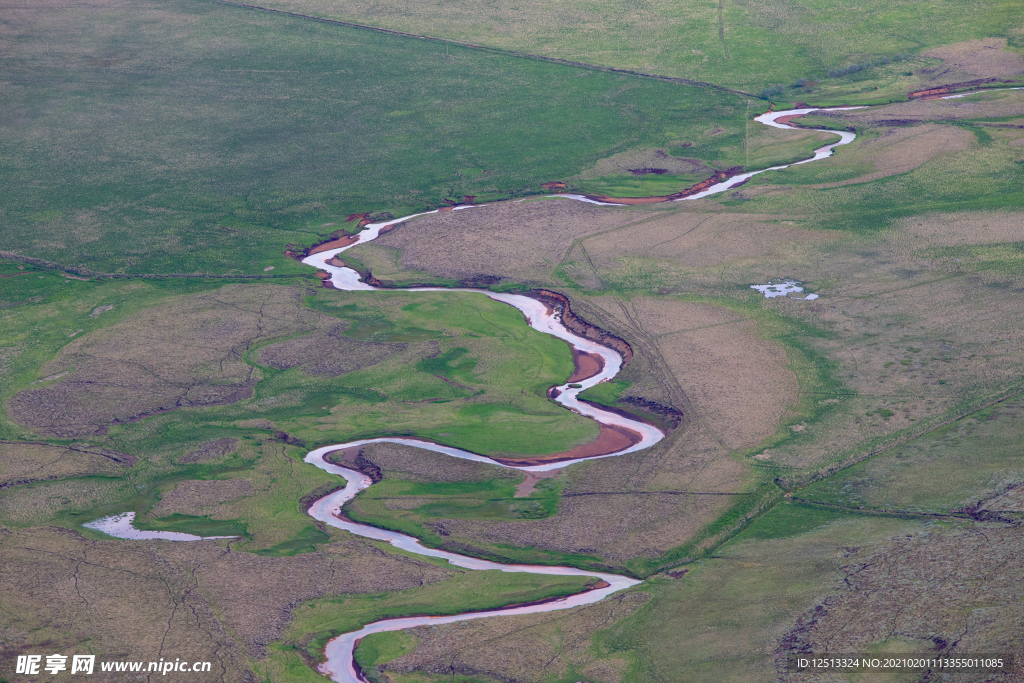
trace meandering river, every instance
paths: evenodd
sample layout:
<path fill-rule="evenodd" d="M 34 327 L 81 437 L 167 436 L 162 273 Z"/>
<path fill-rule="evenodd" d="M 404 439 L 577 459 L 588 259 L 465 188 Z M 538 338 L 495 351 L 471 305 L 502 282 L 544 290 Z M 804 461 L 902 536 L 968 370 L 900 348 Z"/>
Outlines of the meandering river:
<path fill-rule="evenodd" d="M 347 481 L 345 488 L 315 502 L 308 513 L 323 523 L 369 538 L 386 541 L 409 552 L 446 559 L 453 564 L 470 569 L 597 577 L 608 586 L 547 603 L 447 616 L 388 619 L 368 624 L 358 631 L 340 635 L 329 642 L 325 650 L 326 660 L 318 670 L 338 683 L 365 683 L 352 657 L 358 641 L 369 634 L 494 616 L 556 611 L 596 602 L 615 592 L 640 583 L 632 578 L 565 567 L 500 564 L 426 548 L 416 539 L 406 535 L 348 521 L 341 516 L 341 506 L 373 482 L 360 472 L 327 462 L 323 457 L 331 452 L 376 442 L 404 443 L 459 458 L 490 463 L 527 471 L 551 470 L 594 457 L 520 467 L 496 462 L 483 456 L 417 439 L 407 438 L 383 438 L 362 440 L 322 447 L 309 453 L 305 461 L 342 477 Z M 647 448 L 663 438 L 663 433 L 653 426 L 580 402 L 577 397 L 581 391 L 614 377 L 621 368 L 621 358 L 616 351 L 574 334 L 562 326 L 559 315 L 541 302 L 527 296 L 469 289 L 417 288 L 403 291 L 448 291 L 473 292 L 516 307 L 523 312 L 532 328 L 565 340 L 576 349 L 600 356 L 605 363 L 601 372 L 590 378 L 558 387 L 557 401 L 568 408 L 603 423 L 628 429 L 641 435 L 640 441 L 629 448 L 597 457 L 612 457 Z M 330 264 L 335 256 L 353 247 L 376 239 L 389 226 L 437 211 L 431 211 L 366 226 L 353 244 L 308 256 L 302 262 L 326 272 L 333 288 L 351 291 L 377 291 L 375 287 L 361 281 L 358 273 L 352 269 Z M 678 201 L 694 200 L 725 191 L 760 173 L 828 158 L 836 147 L 853 142 L 854 133 L 823 130 L 840 135 L 838 141 L 815 150 L 812 157 L 802 161 L 738 175 Z M 778 119 L 806 114 L 819 109 L 807 108 L 765 114 L 754 119 L 771 127 L 791 129 L 796 128 Z M 550 197 L 600 204 L 613 204 L 580 195 L 567 194 Z M 820 111 L 834 111 L 856 109 L 861 107 L 839 107 Z M 459 206 L 455 210 L 473 209 L 473 206 Z"/>
<path fill-rule="evenodd" d="M 459 458 L 527 471 L 543 471 L 557 469 L 582 460 L 617 456 L 647 448 L 662 439 L 664 434 L 655 427 L 579 401 L 578 394 L 600 382 L 612 379 L 621 368 L 621 358 L 617 352 L 571 332 L 561 324 L 560 314 L 540 301 L 526 296 L 471 289 L 418 288 L 405 291 L 471 292 L 514 306 L 520 310 L 534 329 L 563 339 L 576 349 L 602 358 L 605 364 L 599 373 L 589 378 L 558 387 L 557 401 L 568 408 L 603 423 L 634 432 L 639 438 L 634 445 L 614 453 L 524 466 L 498 462 L 484 456 L 414 438 L 377 438 L 325 446 L 312 451 L 305 458 L 306 462 L 345 479 L 346 487 L 316 501 L 309 509 L 309 514 L 323 523 L 367 538 L 384 541 L 411 553 L 444 559 L 454 565 L 468 569 L 551 575 L 594 577 L 603 582 L 598 588 L 551 602 L 447 616 L 411 617 L 378 621 L 332 639 L 325 648 L 326 660 L 319 668 L 321 673 L 340 683 L 366 683 L 354 663 L 353 652 L 360 639 L 373 633 L 497 616 L 557 611 L 592 603 L 641 582 L 628 577 L 566 567 L 501 564 L 428 548 L 411 536 L 349 521 L 340 514 L 342 506 L 371 484 L 370 478 L 360 472 L 328 462 L 324 457 L 332 452 L 376 442 L 402 443 Z M 335 256 L 352 247 L 376 239 L 386 227 L 426 214 L 421 213 L 367 226 L 352 244 L 305 257 L 303 263 L 328 272 L 331 285 L 342 291 L 378 291 L 360 280 L 357 271 L 329 263 Z M 728 190 L 758 174 L 828 158 L 836 147 L 851 143 L 856 138 L 853 132 L 812 129 L 839 135 L 840 140 L 815 150 L 812 158 L 734 176 L 701 192 L 675 201 L 695 200 Z M 121 538 L 139 538 L 133 531 L 133 513 L 94 521 L 87 525 Z M 756 117 L 757 122 L 776 128 L 796 129 L 783 120 L 816 111 L 840 111 L 864 107 L 836 107 L 825 109 L 807 108 L 772 112 Z M 202 540 L 197 536 L 164 532 L 145 532 L 144 538 L 164 538 L 168 540 Z M 564 194 L 547 198 L 573 200 L 599 204 L 613 204 L 580 195 Z M 964 97 L 975 92 L 943 97 L 947 99 Z M 462 205 L 455 210 L 476 208 Z"/>

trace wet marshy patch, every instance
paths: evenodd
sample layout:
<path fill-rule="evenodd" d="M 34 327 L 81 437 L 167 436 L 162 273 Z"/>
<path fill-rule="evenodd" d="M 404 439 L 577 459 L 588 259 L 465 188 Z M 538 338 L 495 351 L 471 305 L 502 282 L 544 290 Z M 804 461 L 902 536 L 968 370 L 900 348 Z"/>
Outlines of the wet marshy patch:
<path fill-rule="evenodd" d="M 754 284 L 749 287 L 764 294 L 765 298 L 785 297 L 794 299 L 807 300 L 813 300 L 818 298 L 818 294 L 805 292 L 801 282 L 790 279 L 774 279 L 763 285 Z"/>

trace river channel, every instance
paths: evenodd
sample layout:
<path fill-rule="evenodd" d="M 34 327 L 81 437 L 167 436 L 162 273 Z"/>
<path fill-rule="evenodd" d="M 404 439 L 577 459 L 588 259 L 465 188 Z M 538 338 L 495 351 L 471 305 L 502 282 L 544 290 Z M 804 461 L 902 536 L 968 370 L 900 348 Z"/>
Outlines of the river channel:
<path fill-rule="evenodd" d="M 528 471 L 553 470 L 582 460 L 617 456 L 649 447 L 665 436 L 657 428 L 579 401 L 576 395 L 600 382 L 612 379 L 621 368 L 622 359 L 616 351 L 574 334 L 561 325 L 560 315 L 538 300 L 525 296 L 472 289 L 422 288 L 403 290 L 380 290 L 362 281 L 355 270 L 329 263 L 339 254 L 357 245 L 374 240 L 388 227 L 435 211 L 431 211 L 366 226 L 355 241 L 349 245 L 307 256 L 302 262 L 328 273 L 330 285 L 339 290 L 356 291 L 446 291 L 473 292 L 513 306 L 522 311 L 531 327 L 564 340 L 577 350 L 600 356 L 605 363 L 601 372 L 587 379 L 557 387 L 559 394 L 555 400 L 568 408 L 605 424 L 621 427 L 641 435 L 639 442 L 624 450 L 599 456 L 521 467 L 495 462 L 489 458 L 457 449 L 413 438 L 388 438 L 361 440 L 318 448 L 307 455 L 306 462 L 345 478 L 346 487 L 317 501 L 309 508 L 309 514 L 321 522 L 365 537 L 389 542 L 396 547 L 417 554 L 447 559 L 450 563 L 467 569 L 595 577 L 608 585 L 559 600 L 539 604 L 446 616 L 428 616 L 381 620 L 332 639 L 325 648 L 325 662 L 319 666 L 319 672 L 339 683 L 366 683 L 354 661 L 354 651 L 360 639 L 373 633 L 456 622 L 493 616 L 551 612 L 596 602 L 615 592 L 641 583 L 629 577 L 580 570 L 567 567 L 500 564 L 426 548 L 414 537 L 352 522 L 343 517 L 341 507 L 373 482 L 360 472 L 326 462 L 325 454 L 375 442 L 402 443 L 460 458 Z M 729 190 L 757 174 L 828 158 L 836 147 L 851 143 L 856 137 L 852 132 L 817 129 L 839 135 L 839 140 L 815 150 L 813 156 L 801 161 L 737 175 L 695 194 L 675 201 L 695 200 Z M 816 111 L 843 111 L 862 107 L 838 107 L 827 109 L 808 108 L 766 113 L 754 119 L 765 125 L 785 129 L 797 128 L 779 120 Z M 580 195 L 566 194 L 551 196 L 547 200 L 566 199 L 598 204 L 615 204 Z M 468 210 L 475 206 L 458 206 L 453 210 Z"/>
<path fill-rule="evenodd" d="M 579 401 L 579 392 L 612 378 L 621 370 L 622 359 L 616 351 L 574 334 L 561 324 L 560 312 L 538 300 L 525 296 L 474 289 L 422 288 L 396 291 L 472 292 L 514 306 L 524 314 L 530 327 L 564 340 L 577 350 L 601 357 L 604 367 L 594 376 L 558 387 L 557 401 L 569 409 L 603 423 L 633 432 L 639 438 L 632 446 L 613 453 L 530 465 L 516 466 L 462 450 L 413 438 L 375 438 L 325 446 L 309 452 L 304 461 L 346 480 L 345 487 L 314 502 L 307 512 L 322 523 L 371 539 L 389 542 L 395 547 L 419 555 L 444 559 L 453 565 L 467 569 L 597 578 L 601 582 L 592 590 L 549 602 L 447 616 L 426 616 L 380 620 L 332 639 L 325 648 L 326 659 L 318 671 L 339 683 L 366 683 L 352 657 L 359 640 L 369 634 L 497 616 L 557 611 L 597 602 L 614 593 L 642 582 L 629 577 L 556 566 L 501 564 L 428 548 L 411 536 L 349 521 L 343 517 L 341 507 L 373 482 L 363 473 L 328 462 L 324 457 L 333 452 L 376 442 L 403 443 L 454 457 L 527 471 L 551 471 L 582 460 L 612 457 L 648 448 L 665 436 L 655 427 Z M 341 252 L 377 238 L 388 227 L 434 211 L 365 226 L 352 244 L 307 256 L 302 262 L 328 273 L 331 287 L 349 291 L 383 291 L 361 281 L 357 271 L 329 263 Z M 674 201 L 695 200 L 732 189 L 757 174 L 828 158 L 836 147 L 850 143 L 856 138 L 853 132 L 812 129 L 839 135 L 840 140 L 815 150 L 812 158 L 737 175 L 695 194 Z M 770 112 L 757 117 L 756 121 L 775 128 L 798 129 L 784 120 L 816 111 L 843 111 L 865 107 L 836 107 L 824 109 L 808 108 Z M 123 538 L 132 538 L 133 516 L 123 515 L 94 521 L 86 525 Z M 144 538 L 164 538 L 168 540 L 202 540 L 198 536 L 150 531 Z M 574 200 L 597 204 L 615 204 L 580 195 L 564 194 L 545 198 Z M 966 93 L 940 98 L 951 99 L 976 93 Z M 458 206 L 455 210 L 471 209 L 475 206 Z"/>

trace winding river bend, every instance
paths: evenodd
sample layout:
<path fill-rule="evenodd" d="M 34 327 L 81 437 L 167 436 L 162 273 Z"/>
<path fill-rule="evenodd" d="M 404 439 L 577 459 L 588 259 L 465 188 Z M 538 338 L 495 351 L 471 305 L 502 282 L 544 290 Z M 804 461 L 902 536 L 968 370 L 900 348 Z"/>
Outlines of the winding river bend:
<path fill-rule="evenodd" d="M 470 289 L 420 288 L 403 291 L 450 291 L 473 292 L 513 306 L 523 312 L 532 328 L 565 340 L 578 351 L 601 357 L 604 365 L 597 375 L 558 387 L 557 401 L 567 408 L 607 425 L 631 432 L 637 437 L 633 445 L 612 453 L 521 466 L 500 462 L 474 453 L 413 438 L 376 438 L 325 446 L 309 452 L 304 461 L 347 480 L 345 487 L 314 502 L 307 512 L 322 523 L 368 538 L 388 542 L 396 547 L 415 554 L 444 559 L 454 565 L 468 569 L 551 575 L 595 577 L 601 581 L 595 589 L 550 602 L 448 616 L 389 619 L 368 624 L 358 631 L 340 635 L 329 642 L 325 650 L 326 660 L 318 670 L 338 683 L 365 683 L 354 662 L 353 653 L 360 639 L 370 634 L 495 616 L 557 611 L 597 602 L 611 594 L 641 583 L 628 577 L 566 567 L 501 564 L 427 548 L 414 537 L 348 521 L 341 514 L 341 507 L 373 482 L 365 474 L 328 462 L 324 457 L 332 452 L 376 442 L 402 443 L 459 458 L 527 471 L 549 471 L 583 460 L 617 456 L 647 448 L 662 439 L 664 434 L 655 427 L 579 401 L 577 395 L 582 391 L 617 375 L 623 361 L 617 352 L 571 332 L 562 325 L 559 313 L 540 301 L 525 296 Z M 307 256 L 302 262 L 327 272 L 333 288 L 351 291 L 377 291 L 374 287 L 360 281 L 357 271 L 329 263 L 335 256 L 349 248 L 375 239 L 388 226 L 426 214 L 416 214 L 386 222 L 368 225 L 350 245 Z M 853 132 L 812 129 L 839 135 L 840 140 L 815 150 L 812 158 L 737 175 L 695 194 L 671 201 L 685 201 L 698 199 L 729 190 L 758 174 L 828 158 L 836 147 L 850 143 L 856 138 Z M 203 540 L 200 536 L 156 531 L 140 536 L 132 524 L 134 513 L 99 519 L 86 525 L 120 538 L 161 538 L 167 540 Z M 767 113 L 754 120 L 774 128 L 797 129 L 786 120 L 815 111 L 843 111 L 865 107 L 801 108 Z M 562 194 L 547 199 L 566 199 L 596 204 L 616 204 L 580 195 Z M 961 98 L 976 92 L 945 96 L 938 99 Z M 475 208 L 462 205 L 454 210 Z"/>
<path fill-rule="evenodd" d="M 622 359 L 616 351 L 574 334 L 562 325 L 559 313 L 540 301 L 526 296 L 471 289 L 417 288 L 403 291 L 449 291 L 472 292 L 514 306 L 524 314 L 532 328 L 565 340 L 575 349 L 601 358 L 603 366 L 598 373 L 588 378 L 556 387 L 559 393 L 555 400 L 569 409 L 605 424 L 629 431 L 637 437 L 633 445 L 613 453 L 528 465 L 513 465 L 459 449 L 419 439 L 401 437 L 367 439 L 322 447 L 310 452 L 305 461 L 346 479 L 345 488 L 318 500 L 308 509 L 309 514 L 323 523 L 365 537 L 389 542 L 396 547 L 417 554 L 445 559 L 454 565 L 469 569 L 553 575 L 594 577 L 603 582 L 592 590 L 546 603 L 447 616 L 388 619 L 368 624 L 358 631 L 341 635 L 331 640 L 325 650 L 326 660 L 319 671 L 340 683 L 360 683 L 364 681 L 354 662 L 353 652 L 360 639 L 372 633 L 405 629 L 423 625 L 450 623 L 493 616 L 555 611 L 597 602 L 610 594 L 640 583 L 633 578 L 566 567 L 501 564 L 427 548 L 414 537 L 352 522 L 341 516 L 341 507 L 373 482 L 360 472 L 328 462 L 324 457 L 332 452 L 378 442 L 402 443 L 459 458 L 527 471 L 550 471 L 578 461 L 617 456 L 646 448 L 661 440 L 665 434 L 655 427 L 580 401 L 578 393 L 614 376 L 620 371 Z M 360 281 L 357 271 L 329 263 L 341 251 L 376 238 L 384 228 L 416 216 L 409 216 L 387 222 L 368 225 L 353 244 L 308 256 L 302 262 L 328 272 L 332 287 L 352 291 L 371 291 L 377 289 Z"/>
<path fill-rule="evenodd" d="M 459 458 L 489 463 L 526 471 L 540 471 L 557 469 L 582 460 L 617 456 L 650 447 L 665 435 L 654 427 L 579 401 L 577 396 L 581 391 L 614 377 L 620 369 L 622 360 L 616 351 L 574 334 L 563 326 L 557 313 L 538 300 L 526 296 L 471 289 L 417 288 L 402 291 L 451 291 L 474 292 L 516 307 L 525 314 L 530 327 L 565 340 L 577 350 L 600 356 L 604 363 L 603 369 L 592 377 L 558 387 L 557 401 L 568 408 L 605 424 L 626 429 L 639 435 L 641 439 L 629 448 L 609 454 L 526 466 L 515 466 L 462 450 L 412 438 L 389 438 L 369 439 L 322 447 L 310 452 L 305 461 L 346 479 L 346 487 L 317 501 L 308 510 L 309 514 L 323 523 L 368 538 L 390 542 L 394 546 L 416 554 L 446 559 L 454 565 L 475 570 L 493 570 L 551 575 L 585 576 L 599 578 L 604 586 L 552 602 L 447 616 L 414 617 L 382 620 L 332 639 L 325 648 L 325 661 L 318 670 L 338 683 L 366 683 L 354 661 L 354 650 L 360 639 L 370 634 L 495 616 L 557 611 L 596 602 L 613 593 L 640 583 L 632 578 L 565 567 L 500 564 L 427 548 L 413 537 L 349 521 L 341 515 L 341 507 L 373 482 L 360 472 L 328 462 L 325 457 L 328 453 L 375 442 L 403 443 Z M 302 262 L 328 273 L 331 287 L 349 291 L 375 291 L 379 289 L 361 281 L 358 273 L 352 269 L 329 263 L 342 251 L 377 238 L 389 226 L 435 211 L 431 211 L 366 226 L 352 244 L 307 256 Z M 694 200 L 727 191 L 757 174 L 828 158 L 836 147 L 851 143 L 856 138 L 853 132 L 814 129 L 839 135 L 839 140 L 815 150 L 812 157 L 801 161 L 737 175 L 695 194 L 674 201 Z M 797 129 L 785 120 L 815 111 L 843 111 L 862 107 L 837 107 L 828 109 L 805 108 L 766 113 L 754 119 L 765 125 L 785 129 Z M 598 204 L 615 204 L 580 195 L 565 194 L 549 197 Z M 455 210 L 470 209 L 474 206 L 458 206 Z"/>

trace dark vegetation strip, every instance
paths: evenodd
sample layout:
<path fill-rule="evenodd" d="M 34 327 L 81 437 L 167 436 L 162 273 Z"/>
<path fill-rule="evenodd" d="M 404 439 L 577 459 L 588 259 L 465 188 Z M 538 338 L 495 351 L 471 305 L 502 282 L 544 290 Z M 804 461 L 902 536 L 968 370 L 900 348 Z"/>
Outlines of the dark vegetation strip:
<path fill-rule="evenodd" d="M 1007 512 L 981 511 L 974 509 L 967 509 L 962 512 L 938 513 L 916 512 L 897 510 L 880 510 L 869 508 L 855 508 L 837 504 L 811 500 L 793 496 L 789 499 L 800 504 L 837 510 L 853 514 L 861 514 L 873 516 L 918 519 L 943 518 L 968 520 L 984 522 L 1000 522 L 1013 526 L 1020 526 L 1023 521 L 1003 516 L 1005 514 L 1021 514 L 1023 513 Z"/>
<path fill-rule="evenodd" d="M 137 460 L 134 456 L 109 449 L 101 449 L 86 447 L 74 444 L 68 445 L 64 445 L 38 441 L 22 441 L 0 440 L 0 444 L 7 445 L 36 445 L 68 450 L 70 451 L 102 456 L 120 464 L 130 467 L 134 465 Z"/>
<path fill-rule="evenodd" d="M 719 0 L 718 5 L 718 35 L 723 48 L 726 59 L 731 59 L 725 38 L 724 31 L 724 0 Z"/>
<path fill-rule="evenodd" d="M 274 13 L 353 28 L 373 31 L 397 36 L 450 44 L 468 49 L 528 59 L 537 60 L 591 70 L 635 76 L 698 87 L 709 88 L 746 97 L 758 97 L 753 94 L 707 82 L 678 77 L 673 77 L 574 61 L 523 52 L 502 49 L 458 41 L 349 22 L 265 7 L 222 0 L 217 0 L 222 4 L 254 10 Z"/>

